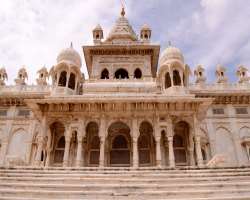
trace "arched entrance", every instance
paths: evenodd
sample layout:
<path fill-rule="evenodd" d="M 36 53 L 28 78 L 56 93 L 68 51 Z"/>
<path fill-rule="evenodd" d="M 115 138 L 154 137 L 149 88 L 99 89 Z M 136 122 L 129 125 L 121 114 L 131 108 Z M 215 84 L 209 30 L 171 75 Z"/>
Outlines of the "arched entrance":
<path fill-rule="evenodd" d="M 178 122 L 175 126 L 174 131 L 173 145 L 175 158 L 175 162 L 177 166 L 184 166 L 189 164 L 188 159 L 189 155 L 188 154 L 187 147 L 189 144 L 188 145 L 189 131 L 189 126 L 186 122 L 180 121 L 182 122 Z"/>
<path fill-rule="evenodd" d="M 85 159 L 86 157 L 85 163 L 87 163 L 87 166 L 97 166 L 99 165 L 100 147 L 100 143 L 99 134 L 98 136 L 99 131 L 98 124 L 95 122 L 89 122 L 86 128 L 86 140 L 87 142 L 86 146 Z"/>
<path fill-rule="evenodd" d="M 63 124 L 59 122 L 54 122 L 56 123 L 51 124 L 50 129 L 51 135 L 51 139 L 52 149 L 53 149 L 51 153 L 53 155 L 48 156 L 48 163 L 53 165 L 54 166 L 62 166 L 64 153 L 65 147 L 65 139 L 64 135 L 65 129 Z M 51 161 L 50 159 L 51 157 Z"/>
<path fill-rule="evenodd" d="M 131 164 L 131 159 L 132 155 L 131 150 L 131 144 L 130 129 L 125 123 L 121 122 L 114 122 L 108 129 L 108 136 L 107 140 L 108 156 L 107 154 L 108 161 L 108 165 L 111 166 L 130 166 Z"/>
<path fill-rule="evenodd" d="M 140 135 L 138 139 L 138 143 L 139 161 L 139 165 L 142 166 L 152 166 L 156 163 L 155 160 L 155 143 L 153 135 L 153 129 L 152 125 L 148 122 L 144 121 L 146 122 L 142 122 L 139 129 L 140 133 Z"/>

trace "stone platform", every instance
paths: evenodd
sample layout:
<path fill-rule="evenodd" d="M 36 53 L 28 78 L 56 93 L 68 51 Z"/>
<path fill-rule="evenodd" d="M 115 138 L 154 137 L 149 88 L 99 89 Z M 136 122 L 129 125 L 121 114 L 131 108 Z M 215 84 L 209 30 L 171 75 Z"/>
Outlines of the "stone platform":
<path fill-rule="evenodd" d="M 250 168 L 228 168 L 206 169 L 185 168 L 175 169 L 143 168 L 138 169 L 128 168 L 82 168 L 78 169 L 70 168 L 29 168 L 20 167 L 16 168 L 0 168 L 0 200 L 53 200 L 57 199 L 68 200 L 78 200 L 82 199 L 93 200 L 149 200 L 155 199 L 160 200 L 250 200 Z"/>

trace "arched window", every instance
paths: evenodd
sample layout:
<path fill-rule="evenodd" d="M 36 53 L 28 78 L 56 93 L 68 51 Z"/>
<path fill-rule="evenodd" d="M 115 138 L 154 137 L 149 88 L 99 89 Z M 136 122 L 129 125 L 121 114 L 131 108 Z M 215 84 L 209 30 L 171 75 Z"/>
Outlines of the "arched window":
<path fill-rule="evenodd" d="M 71 73 L 70 75 L 68 87 L 73 90 L 75 89 L 75 74 Z"/>
<path fill-rule="evenodd" d="M 55 151 L 54 160 L 55 163 L 62 163 L 63 161 L 64 152 L 65 144 L 65 139 L 63 135 L 59 140 L 56 147 Z"/>
<path fill-rule="evenodd" d="M 184 147 L 184 145 L 183 138 L 181 136 L 177 135 L 174 136 L 173 145 L 175 147 Z"/>
<path fill-rule="evenodd" d="M 58 142 L 57 147 L 58 148 L 64 148 L 65 146 L 65 138 L 63 137 L 62 136 Z"/>
<path fill-rule="evenodd" d="M 128 147 L 127 141 L 125 137 L 122 135 L 118 135 L 113 141 L 112 148 L 115 149 L 127 149 Z"/>
<path fill-rule="evenodd" d="M 139 128 L 140 135 L 138 139 L 139 163 L 142 166 L 149 166 L 154 164 L 155 158 L 155 144 L 153 136 L 153 128 L 151 124 L 149 122 L 145 121 L 143 122 L 142 122 Z"/>
<path fill-rule="evenodd" d="M 173 73 L 173 82 L 175 86 L 181 86 L 181 78 L 178 70 L 174 70 Z"/>
<path fill-rule="evenodd" d="M 129 78 L 128 73 L 125 69 L 118 69 L 115 73 L 115 78 L 118 79 L 128 79 Z"/>
<path fill-rule="evenodd" d="M 86 128 L 86 137 L 87 145 L 86 154 L 88 162 L 87 164 L 90 166 L 93 165 L 93 166 L 97 166 L 99 163 L 100 145 L 100 140 L 98 134 L 99 130 L 98 125 L 96 122 L 89 122 Z"/>
<path fill-rule="evenodd" d="M 66 86 L 67 76 L 67 72 L 66 71 L 62 71 L 60 75 L 58 86 L 66 87 L 64 86 Z"/>
<path fill-rule="evenodd" d="M 138 67 L 134 72 L 134 78 L 137 79 L 141 79 L 142 77 L 142 73 L 140 69 Z"/>
<path fill-rule="evenodd" d="M 169 72 L 167 72 L 165 76 L 165 88 L 167 88 L 171 87 L 171 80 Z"/>
<path fill-rule="evenodd" d="M 101 75 L 101 79 L 109 79 L 109 72 L 106 68 L 102 71 Z"/>

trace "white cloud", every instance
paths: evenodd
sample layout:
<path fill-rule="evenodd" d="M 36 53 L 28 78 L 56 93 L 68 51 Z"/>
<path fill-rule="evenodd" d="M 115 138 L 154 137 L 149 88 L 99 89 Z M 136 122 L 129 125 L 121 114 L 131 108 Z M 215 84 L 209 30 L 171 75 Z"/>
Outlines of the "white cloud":
<path fill-rule="evenodd" d="M 168 31 L 168 33 L 172 39 L 178 42 L 185 50 L 187 60 L 193 64 L 197 64 L 199 63 L 204 64 L 207 69 L 213 69 L 218 62 L 225 65 L 229 65 L 229 72 L 231 68 L 237 66 L 230 66 L 236 62 L 245 62 L 243 64 L 250 65 L 250 57 L 246 55 L 249 54 L 249 45 L 250 31 L 250 27 L 248 24 L 248 19 L 250 19 L 250 2 L 243 0 L 202 0 L 200 3 L 200 7 L 196 10 L 188 17 L 178 22 L 176 28 Z"/>
<path fill-rule="evenodd" d="M 13 83 L 13 81 L 16 76 L 18 69 L 23 65 L 25 65 L 29 73 L 29 83 L 35 83 L 36 71 L 44 65 L 46 65 L 48 69 L 55 63 L 57 54 L 64 48 L 69 47 L 71 40 L 74 44 L 74 48 L 83 56 L 81 46 L 92 41 L 92 29 L 97 25 L 95 24 L 104 22 L 104 27 L 110 27 L 113 20 L 119 13 L 118 13 L 120 5 L 118 1 L 115 5 L 113 0 L 107 0 L 103 1 L 99 0 L 73 0 L 69 1 L 63 0 L 32 0 L 34 1 L 26 0 L 8 0 L 0 6 L 0 64 L 5 66 L 9 74 L 10 79 L 8 83 Z M 86 72 L 85 65 L 82 70 Z"/>
<path fill-rule="evenodd" d="M 92 30 L 99 22 L 102 26 L 106 35 L 110 29 L 120 12 L 120 1 L 114 0 L 33 0 L 2 0 L 0 8 L 0 64 L 5 66 L 9 74 L 10 80 L 8 82 L 12 84 L 18 70 L 22 65 L 26 65 L 29 72 L 29 83 L 35 83 L 36 71 L 45 64 L 49 68 L 56 63 L 56 58 L 59 52 L 64 48 L 68 47 L 72 41 L 75 49 L 79 52 L 83 60 L 83 55 L 81 46 L 92 43 Z M 190 0 L 187 2 L 180 0 L 150 0 L 146 1 L 140 0 L 136 1 L 130 0 L 126 0 L 126 8 L 127 15 L 131 23 L 140 26 L 144 23 L 148 23 L 153 29 L 153 33 L 154 41 L 161 41 L 161 45 L 165 46 L 169 40 L 175 45 L 183 50 L 187 62 L 193 67 L 198 64 L 202 64 L 209 70 L 214 69 L 215 65 L 219 62 L 228 66 L 230 70 L 236 64 L 244 64 L 250 66 L 250 27 L 248 21 L 250 18 L 250 2 L 246 0 Z M 86 72 L 85 66 L 83 66 L 82 71 Z M 136 30 L 141 27 L 133 27 Z"/>

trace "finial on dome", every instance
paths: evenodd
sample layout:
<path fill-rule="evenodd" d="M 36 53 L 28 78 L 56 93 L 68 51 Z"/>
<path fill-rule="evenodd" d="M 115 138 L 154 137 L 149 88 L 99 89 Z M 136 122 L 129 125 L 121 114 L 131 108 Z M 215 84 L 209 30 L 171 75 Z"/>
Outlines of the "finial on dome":
<path fill-rule="evenodd" d="M 73 49 L 73 42 L 71 42 L 70 47 L 71 48 Z"/>
<path fill-rule="evenodd" d="M 125 8 L 123 4 L 122 7 L 121 16 L 124 17 L 125 15 Z"/>

